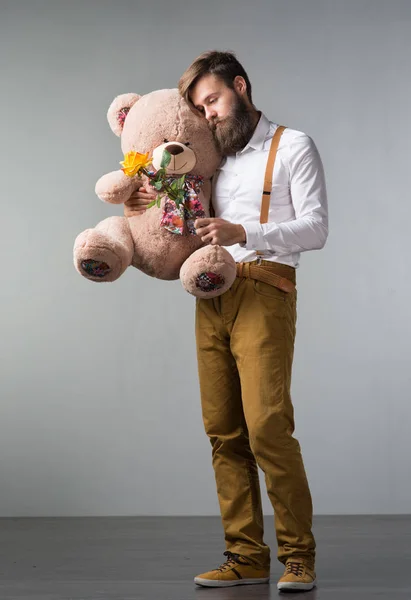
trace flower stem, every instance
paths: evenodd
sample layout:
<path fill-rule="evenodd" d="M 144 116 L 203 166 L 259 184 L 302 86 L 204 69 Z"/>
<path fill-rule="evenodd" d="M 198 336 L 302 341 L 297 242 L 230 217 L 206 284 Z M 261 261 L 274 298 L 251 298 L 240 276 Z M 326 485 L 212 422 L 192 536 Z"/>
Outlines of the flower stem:
<path fill-rule="evenodd" d="M 168 184 L 163 180 L 162 183 L 162 188 L 166 193 L 169 198 L 174 201 L 179 205 L 178 198 L 178 192 L 176 192 L 170 188 Z M 144 174 L 151 180 L 155 180 L 156 176 L 152 174 L 151 174 L 144 168 L 140 171 Z"/>

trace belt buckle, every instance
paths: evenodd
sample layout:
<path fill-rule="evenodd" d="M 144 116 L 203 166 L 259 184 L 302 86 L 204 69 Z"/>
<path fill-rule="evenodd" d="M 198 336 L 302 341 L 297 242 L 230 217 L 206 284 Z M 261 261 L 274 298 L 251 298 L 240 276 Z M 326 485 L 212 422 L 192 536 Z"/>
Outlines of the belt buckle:
<path fill-rule="evenodd" d="M 257 256 L 256 263 L 256 265 L 259 265 L 257 266 L 261 265 L 262 261 L 263 260 L 261 256 Z"/>

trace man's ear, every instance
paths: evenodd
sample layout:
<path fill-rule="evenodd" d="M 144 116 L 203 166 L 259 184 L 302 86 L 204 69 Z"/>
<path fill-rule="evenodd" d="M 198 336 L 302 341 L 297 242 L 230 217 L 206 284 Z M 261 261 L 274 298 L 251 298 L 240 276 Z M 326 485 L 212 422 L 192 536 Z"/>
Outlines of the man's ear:
<path fill-rule="evenodd" d="M 233 82 L 235 91 L 241 95 L 243 95 L 247 93 L 247 85 L 245 80 L 241 75 L 240 77 L 239 75 L 235 77 Z"/>
<path fill-rule="evenodd" d="M 123 130 L 125 120 L 129 111 L 134 104 L 140 99 L 140 95 L 133 93 L 118 95 L 113 101 L 110 106 L 107 113 L 107 117 L 110 127 L 115 135 L 120 136 Z"/>

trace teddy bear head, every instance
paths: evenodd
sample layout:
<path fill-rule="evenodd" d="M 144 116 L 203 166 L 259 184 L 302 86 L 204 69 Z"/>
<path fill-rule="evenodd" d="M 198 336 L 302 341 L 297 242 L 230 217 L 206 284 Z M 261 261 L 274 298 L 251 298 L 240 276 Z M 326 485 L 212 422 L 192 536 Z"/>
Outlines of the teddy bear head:
<path fill-rule="evenodd" d="M 215 145 L 212 133 L 205 118 L 194 113 L 179 94 L 177 89 L 163 89 L 141 96 L 134 94 L 124 94 L 116 97 L 108 109 L 107 117 L 112 131 L 121 138 L 121 145 L 124 155 L 131 151 L 151 154 L 153 166 L 156 170 L 160 168 L 164 149 L 170 153 L 171 159 L 166 171 L 171 175 L 182 175 L 188 173 L 210 179 L 221 162 L 221 157 Z"/>

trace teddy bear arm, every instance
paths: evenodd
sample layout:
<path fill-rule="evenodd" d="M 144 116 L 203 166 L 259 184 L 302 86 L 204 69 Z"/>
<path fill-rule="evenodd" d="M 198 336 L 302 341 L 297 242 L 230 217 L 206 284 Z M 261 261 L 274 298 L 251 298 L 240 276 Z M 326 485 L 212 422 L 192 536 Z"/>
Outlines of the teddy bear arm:
<path fill-rule="evenodd" d="M 121 204 L 127 201 L 131 197 L 132 193 L 142 185 L 141 179 L 134 177 L 129 177 L 124 174 L 122 170 L 117 170 L 103 175 L 97 182 L 95 188 L 95 192 L 100 199 L 105 202 L 115 204 Z"/>

